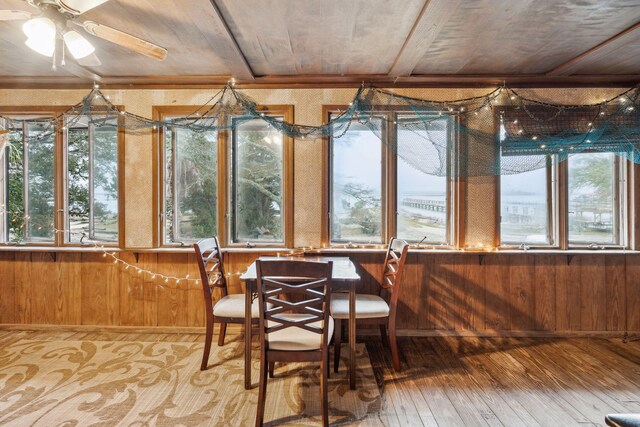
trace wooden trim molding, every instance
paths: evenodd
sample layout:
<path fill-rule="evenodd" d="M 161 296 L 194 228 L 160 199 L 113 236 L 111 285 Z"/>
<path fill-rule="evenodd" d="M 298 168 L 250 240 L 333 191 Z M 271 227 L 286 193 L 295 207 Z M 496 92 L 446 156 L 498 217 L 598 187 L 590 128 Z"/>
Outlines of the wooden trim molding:
<path fill-rule="evenodd" d="M 387 74 L 377 74 L 328 75 L 268 76 L 257 76 L 252 80 L 237 79 L 236 87 L 245 89 L 312 88 L 358 88 L 362 83 L 389 88 L 478 88 L 495 87 L 504 85 L 515 88 L 590 87 L 631 87 L 640 83 L 640 74 L 620 74 L 552 76 L 542 74 L 500 75 L 440 74 L 394 77 Z M 200 89 L 224 87 L 233 76 L 227 75 L 204 75 L 198 76 L 168 75 L 152 76 L 140 76 L 102 77 L 101 89 Z M 45 76 L 0 76 L 0 89 L 91 89 L 92 84 L 85 79 L 75 77 Z"/>

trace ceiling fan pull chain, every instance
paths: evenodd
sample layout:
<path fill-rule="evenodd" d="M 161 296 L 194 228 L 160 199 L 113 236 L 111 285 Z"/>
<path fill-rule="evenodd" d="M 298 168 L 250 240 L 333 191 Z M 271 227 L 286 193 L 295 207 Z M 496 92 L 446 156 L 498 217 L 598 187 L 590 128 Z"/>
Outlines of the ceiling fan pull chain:
<path fill-rule="evenodd" d="M 65 59 L 65 53 L 66 47 L 64 41 L 62 44 L 62 52 L 61 65 L 63 68 L 66 64 Z"/>

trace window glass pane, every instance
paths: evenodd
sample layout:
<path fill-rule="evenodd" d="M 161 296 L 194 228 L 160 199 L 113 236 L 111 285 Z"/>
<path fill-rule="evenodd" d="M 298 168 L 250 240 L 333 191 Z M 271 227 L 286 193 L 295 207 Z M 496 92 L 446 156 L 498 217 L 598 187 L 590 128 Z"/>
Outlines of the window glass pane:
<path fill-rule="evenodd" d="M 36 119 L 31 121 L 29 117 L 21 116 L 14 122 L 9 123 L 8 145 L 4 152 L 0 182 L 2 186 L 2 208 L 9 212 L 3 216 L 2 241 L 51 242 L 54 236 L 54 137 L 50 122 Z"/>
<path fill-rule="evenodd" d="M 20 241 L 24 239 L 25 212 L 24 197 L 24 162 L 23 129 L 21 125 L 14 127 L 10 127 L 9 140 L 10 147 L 5 148 L 5 155 L 4 164 L 7 170 L 3 172 L 5 195 L 4 203 L 8 212 L 7 218 L 8 228 L 3 239 L 10 241 Z"/>
<path fill-rule="evenodd" d="M 544 155 L 529 155 L 523 159 L 515 158 L 515 164 L 525 163 L 534 169 L 528 172 L 512 173 L 506 173 L 511 168 L 510 164 L 513 157 L 501 156 L 500 197 L 500 228 L 501 244 L 508 245 L 552 245 L 552 224 L 550 224 L 550 217 L 553 207 L 550 203 L 554 193 L 549 194 L 550 188 L 548 178 L 549 158 Z M 500 138 L 502 142 L 506 136 L 506 129 L 502 123 L 500 129 Z"/>
<path fill-rule="evenodd" d="M 382 242 L 382 212 L 381 208 L 382 190 L 382 150 L 380 138 L 367 126 L 354 121 L 344 135 L 332 139 L 332 160 L 331 240 L 337 242 L 373 243 L 378 244 Z M 381 118 L 370 118 L 375 121 L 374 128 L 383 129 Z"/>
<path fill-rule="evenodd" d="M 550 235 L 549 213 L 551 208 L 549 204 L 547 174 L 547 167 L 542 167 L 531 171 L 500 176 L 501 228 L 501 244 L 527 244 L 546 245 L 551 244 Z M 545 156 L 530 156 L 536 158 L 542 166 L 546 163 Z"/>
<path fill-rule="evenodd" d="M 54 228 L 53 224 L 54 214 L 54 134 L 45 131 L 45 136 L 41 139 L 34 138 L 43 132 L 47 126 L 39 123 L 29 123 L 27 127 L 28 137 L 28 196 L 27 201 L 29 218 L 27 236 L 28 240 L 52 240 L 54 235 Z"/>
<path fill-rule="evenodd" d="M 616 229 L 617 225 L 616 210 L 617 199 L 615 190 L 617 183 L 614 170 L 615 158 L 613 153 L 585 153 L 572 156 L 568 159 L 569 190 L 569 239 L 570 243 L 618 244 Z"/>
<path fill-rule="evenodd" d="M 94 180 L 93 184 L 94 198 L 93 206 L 95 227 L 95 238 L 100 240 L 117 241 L 118 237 L 118 134 L 116 122 L 111 124 L 94 128 L 94 147 L 93 160 Z"/>
<path fill-rule="evenodd" d="M 283 138 L 281 133 L 259 119 L 245 120 L 235 128 L 232 153 L 233 170 L 231 179 L 232 235 L 232 242 L 283 242 L 283 208 L 282 204 L 283 188 Z"/>
<path fill-rule="evenodd" d="M 217 235 L 216 219 L 217 187 L 217 132 L 198 132 L 185 129 L 164 129 L 165 157 L 165 243 L 179 243 L 190 242 Z"/>
<path fill-rule="evenodd" d="M 426 162 L 433 161 L 446 162 L 447 150 L 451 130 L 449 125 L 450 117 L 429 121 L 429 130 L 406 129 L 401 124 L 398 128 L 397 155 L 397 237 L 413 242 L 419 242 L 435 244 L 446 244 L 448 239 L 447 186 L 447 178 L 427 174 L 408 162 L 415 159 L 426 167 Z M 397 121 L 401 122 L 404 116 L 399 116 Z"/>
<path fill-rule="evenodd" d="M 88 125 L 79 121 L 78 123 L 70 124 L 67 133 L 67 166 L 68 228 L 71 232 L 67 239 L 73 243 L 80 241 L 81 237 L 75 233 L 85 233 L 89 238 L 89 136 Z"/>
<path fill-rule="evenodd" d="M 70 123 L 67 133 L 67 162 L 68 228 L 71 232 L 68 240 L 72 242 L 80 242 L 83 233 L 88 239 L 106 241 L 118 241 L 118 178 L 117 163 L 118 149 L 117 142 L 118 138 L 117 125 L 109 122 L 99 126 L 89 124 L 87 118 L 81 118 Z"/>

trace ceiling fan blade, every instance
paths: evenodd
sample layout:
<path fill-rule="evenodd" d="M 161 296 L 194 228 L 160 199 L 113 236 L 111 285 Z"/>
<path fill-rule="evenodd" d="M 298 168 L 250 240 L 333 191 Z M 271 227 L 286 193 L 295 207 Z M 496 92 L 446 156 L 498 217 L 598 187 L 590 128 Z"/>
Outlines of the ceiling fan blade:
<path fill-rule="evenodd" d="M 79 59 L 75 59 L 78 64 L 85 67 L 96 67 L 101 65 L 101 62 L 94 52 L 91 54 L 85 57 Z"/>
<path fill-rule="evenodd" d="M 60 7 L 66 11 L 75 15 L 79 15 L 88 11 L 110 0 L 56 0 L 56 2 Z"/>
<path fill-rule="evenodd" d="M 131 50 L 157 60 L 165 60 L 168 51 L 164 48 L 124 32 L 115 29 L 111 27 L 90 21 L 87 21 L 80 25 L 90 34 L 127 48 Z"/>
<path fill-rule="evenodd" d="M 25 20 L 29 19 L 32 15 L 28 12 L 19 10 L 0 10 L 0 21 L 21 20 Z"/>

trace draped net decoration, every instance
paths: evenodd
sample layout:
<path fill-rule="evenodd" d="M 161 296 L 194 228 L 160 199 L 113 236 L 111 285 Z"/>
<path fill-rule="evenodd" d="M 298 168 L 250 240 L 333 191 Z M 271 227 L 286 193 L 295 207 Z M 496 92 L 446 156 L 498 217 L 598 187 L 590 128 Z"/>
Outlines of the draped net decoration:
<path fill-rule="evenodd" d="M 640 163 L 639 88 L 633 88 L 595 104 L 573 105 L 554 103 L 502 86 L 482 96 L 445 101 L 412 98 L 374 87 L 360 87 L 349 105 L 326 124 L 313 126 L 291 123 L 263 114 L 253 100 L 230 84 L 186 117 L 164 120 L 156 120 L 121 111 L 96 87 L 78 104 L 65 113 L 63 122 L 39 118 L 41 131 L 28 137 L 32 139 L 44 139 L 56 132 L 58 126 L 71 126 L 83 116 L 96 125 L 117 122 L 118 127 L 129 132 L 139 132 L 162 127 L 186 129 L 197 132 L 229 130 L 247 120 L 261 119 L 298 143 L 328 136 L 340 139 L 355 122 L 368 128 L 410 165 L 423 173 L 439 176 L 495 176 L 521 173 L 545 167 L 551 162 L 563 162 L 573 154 L 588 151 L 609 152 Z M 0 116 L 0 129 L 11 129 L 21 126 L 21 119 Z M 402 132 L 402 151 L 394 138 L 383 137 L 391 125 Z M 0 133 L 0 146 L 9 145 L 8 133 Z M 241 120 L 229 120 L 240 115 Z"/>
<path fill-rule="evenodd" d="M 256 102 L 231 83 L 213 95 L 207 103 L 198 107 L 185 117 L 156 120 L 120 110 L 96 87 L 58 121 L 48 118 L 37 118 L 38 125 L 26 140 L 50 140 L 56 131 L 72 127 L 80 120 L 99 126 L 113 124 L 129 133 L 147 132 L 157 128 L 182 129 L 197 132 L 229 130 L 250 120 L 260 119 L 298 144 L 324 137 L 341 138 L 354 129 L 368 129 L 412 168 L 425 174 L 442 177 L 466 177 L 476 182 L 475 191 L 491 191 L 491 179 L 499 176 L 514 175 L 545 168 L 552 164 L 562 162 L 579 153 L 609 153 L 640 164 L 639 88 L 632 88 L 603 99 L 601 89 L 580 89 L 583 99 L 600 99 L 597 103 L 576 105 L 557 102 L 564 97 L 561 90 L 546 89 L 544 99 L 535 91 L 500 87 L 481 95 L 463 99 L 433 100 L 408 97 L 379 88 L 363 86 L 357 90 L 350 104 L 333 116 L 328 123 L 318 126 L 290 123 L 263 113 Z M 484 197 L 475 196 L 466 206 L 478 218 L 483 218 L 485 230 L 478 230 L 477 226 L 467 228 L 467 242 L 486 241 L 495 211 L 495 201 L 489 193 Z M 0 130 L 20 129 L 25 121 L 15 117 L 0 116 Z M 7 145 L 0 153 L 10 154 L 19 147 L 12 147 L 10 133 L 0 133 L 0 147 Z"/>

